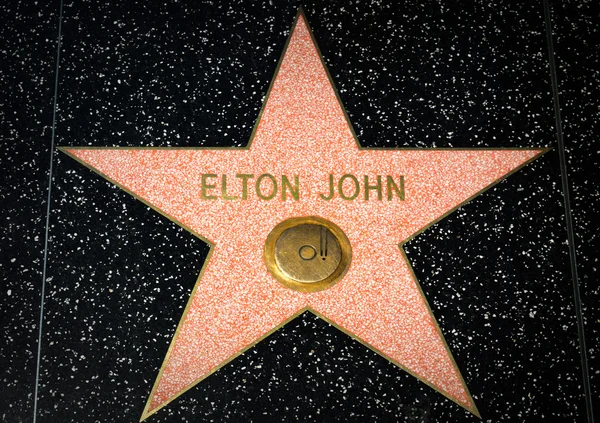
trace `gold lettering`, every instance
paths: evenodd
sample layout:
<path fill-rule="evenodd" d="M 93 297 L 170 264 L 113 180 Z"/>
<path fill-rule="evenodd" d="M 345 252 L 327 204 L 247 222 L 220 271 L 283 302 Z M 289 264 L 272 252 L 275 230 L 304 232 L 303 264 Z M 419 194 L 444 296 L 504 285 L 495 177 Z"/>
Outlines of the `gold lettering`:
<path fill-rule="evenodd" d="M 399 189 L 392 176 L 386 176 L 387 184 L 387 197 L 388 201 L 391 201 L 393 196 L 392 189 L 395 192 L 399 199 L 403 201 L 405 197 L 404 176 L 402 174 L 399 179 L 400 187 Z"/>
<path fill-rule="evenodd" d="M 339 194 L 343 199 L 348 200 L 354 200 L 359 194 L 360 188 L 359 183 L 357 179 L 354 175 L 350 174 L 345 174 L 339 179 L 338 184 L 338 190 Z M 346 179 L 351 179 L 354 185 L 354 192 L 351 196 L 346 196 L 343 190 L 343 184 Z"/>
<path fill-rule="evenodd" d="M 326 196 L 321 193 L 319 194 L 322 199 L 326 201 L 328 201 L 332 199 L 334 194 L 333 180 L 333 176 L 331 173 L 329 176 L 329 194 L 330 195 Z"/>
<path fill-rule="evenodd" d="M 202 174 L 201 179 L 201 199 L 204 200 L 213 200 L 218 198 L 216 196 L 207 194 L 207 190 L 216 188 L 216 185 L 208 183 L 208 179 L 211 178 L 215 178 L 218 176 L 215 174 Z"/>
<path fill-rule="evenodd" d="M 297 175 L 294 176 L 294 181 L 295 187 L 292 186 L 286 175 L 282 175 L 282 200 L 286 201 L 287 197 L 287 189 L 289 189 L 292 197 L 295 201 L 299 201 L 299 176 Z"/>
<path fill-rule="evenodd" d="M 227 193 L 227 177 L 224 173 L 222 176 L 221 192 L 223 200 L 236 200 L 239 198 L 236 196 L 229 196 Z"/>
<path fill-rule="evenodd" d="M 365 200 L 369 201 L 369 191 L 372 190 L 376 190 L 378 199 L 380 202 L 382 199 L 382 185 L 381 176 L 377 174 L 377 184 L 375 185 L 369 185 L 369 180 L 368 175 L 364 175 L 365 195 Z"/>
<path fill-rule="evenodd" d="M 248 180 L 254 178 L 254 174 L 236 174 L 236 178 L 242 179 L 242 200 L 247 200 L 247 192 Z"/>
<path fill-rule="evenodd" d="M 257 196 L 263 200 L 270 200 L 276 196 L 277 192 L 277 182 L 275 178 L 269 174 L 262 174 L 257 178 L 255 187 Z M 264 195 L 261 190 L 261 182 L 267 177 L 271 182 L 273 186 L 272 192 L 268 195 Z"/>

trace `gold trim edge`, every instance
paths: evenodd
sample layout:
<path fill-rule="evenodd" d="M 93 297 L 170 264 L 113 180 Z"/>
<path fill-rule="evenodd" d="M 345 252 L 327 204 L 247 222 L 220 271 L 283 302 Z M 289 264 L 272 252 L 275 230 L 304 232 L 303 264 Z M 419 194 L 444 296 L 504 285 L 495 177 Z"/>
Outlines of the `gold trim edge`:
<path fill-rule="evenodd" d="M 347 272 L 350 266 L 352 257 L 352 248 L 349 240 L 343 231 L 334 223 L 326 219 L 316 216 L 302 216 L 290 217 L 276 225 L 268 235 L 265 244 L 263 258 L 266 266 L 269 272 L 274 279 L 285 287 L 294 290 L 305 293 L 322 291 L 331 287 L 341 280 Z M 276 260 L 275 255 L 276 244 L 279 238 L 286 230 L 304 224 L 314 224 L 326 227 L 334 236 L 340 244 L 341 252 L 341 260 L 333 273 L 326 278 L 320 281 L 312 283 L 304 283 L 296 281 L 285 274 L 279 267 Z"/>

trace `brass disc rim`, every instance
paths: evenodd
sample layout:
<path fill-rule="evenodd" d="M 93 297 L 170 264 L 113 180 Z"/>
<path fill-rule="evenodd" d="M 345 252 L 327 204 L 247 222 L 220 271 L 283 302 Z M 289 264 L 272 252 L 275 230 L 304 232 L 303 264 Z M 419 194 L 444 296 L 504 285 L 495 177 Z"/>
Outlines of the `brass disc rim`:
<path fill-rule="evenodd" d="M 284 220 L 274 227 L 267 237 L 264 250 L 264 260 L 269 272 L 279 283 L 288 288 L 301 292 L 315 292 L 322 291 L 331 287 L 341 280 L 345 275 L 349 268 L 352 256 L 352 251 L 350 242 L 344 232 L 336 225 L 332 222 L 323 218 L 316 216 L 306 216 L 304 217 L 295 217 Z M 277 241 L 285 231 L 300 225 L 307 225 L 305 224 L 319 225 L 328 229 L 333 235 L 339 243 L 341 251 L 341 256 L 339 264 L 336 268 L 329 276 L 322 280 L 308 283 L 298 281 L 290 277 L 281 269 L 277 263 L 275 250 Z"/>

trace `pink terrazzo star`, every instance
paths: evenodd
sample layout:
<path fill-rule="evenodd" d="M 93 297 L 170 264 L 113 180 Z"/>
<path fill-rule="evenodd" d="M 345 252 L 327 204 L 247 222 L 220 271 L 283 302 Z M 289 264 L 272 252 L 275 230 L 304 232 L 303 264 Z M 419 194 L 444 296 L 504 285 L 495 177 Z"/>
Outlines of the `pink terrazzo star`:
<path fill-rule="evenodd" d="M 544 149 L 431 149 L 375 150 L 360 148 L 313 40 L 304 15 L 300 12 L 248 148 L 213 149 L 111 148 L 66 147 L 61 149 L 212 245 L 212 249 L 191 296 L 142 415 L 143 420 L 306 309 L 316 313 L 466 409 L 479 414 L 400 245 L 503 178 L 544 153 Z M 332 287 L 321 292 L 303 293 L 284 287 L 269 274 L 262 257 L 266 237 L 279 222 L 297 216 L 320 216 L 342 228 L 352 245 L 352 262 L 345 277 Z M 328 192 L 328 175 L 338 178 L 344 174 L 367 175 L 374 181 L 379 174 L 405 178 L 405 199 L 377 199 L 376 193 L 367 201 L 362 194 L 350 202 L 338 196 L 325 202 L 319 194 Z M 300 178 L 299 200 L 278 195 L 268 201 L 255 195 L 255 178 L 264 173 Z M 239 174 L 251 174 L 245 199 Z M 227 175 L 227 196 L 238 199 L 224 200 L 221 189 L 222 175 Z M 220 175 L 206 179 L 203 191 L 202 174 Z"/>

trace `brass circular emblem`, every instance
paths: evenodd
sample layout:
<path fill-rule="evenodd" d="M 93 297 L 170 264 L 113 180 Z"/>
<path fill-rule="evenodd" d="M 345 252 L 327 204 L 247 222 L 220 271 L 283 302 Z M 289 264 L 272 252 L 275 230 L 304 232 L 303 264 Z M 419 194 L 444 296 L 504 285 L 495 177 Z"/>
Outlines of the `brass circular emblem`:
<path fill-rule="evenodd" d="M 348 238 L 338 226 L 327 220 L 317 217 L 311 216 L 287 219 L 276 226 L 267 237 L 264 254 L 264 258 L 268 269 L 273 276 L 286 287 L 303 292 L 315 292 L 329 288 L 341 279 L 348 269 L 351 259 L 351 248 Z"/>

